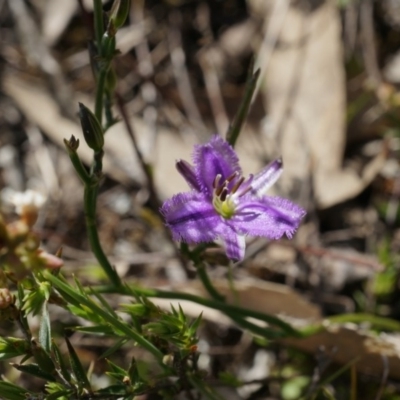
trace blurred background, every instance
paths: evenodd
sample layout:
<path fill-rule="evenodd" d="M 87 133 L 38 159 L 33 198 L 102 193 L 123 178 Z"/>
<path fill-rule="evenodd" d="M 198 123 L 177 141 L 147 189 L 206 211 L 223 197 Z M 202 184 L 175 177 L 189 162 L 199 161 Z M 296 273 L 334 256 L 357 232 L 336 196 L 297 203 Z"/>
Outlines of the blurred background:
<path fill-rule="evenodd" d="M 326 371 L 334 372 L 360 355 L 357 398 L 399 399 L 400 362 L 399 337 L 395 332 L 382 334 L 381 330 L 398 330 L 397 321 L 400 317 L 399 275 L 400 127 L 400 2 L 396 0 L 208 0 L 132 0 L 130 16 L 116 38 L 120 53 L 114 63 L 119 98 L 124 101 L 144 160 L 152 165 L 157 193 L 161 200 L 188 188 L 174 168 L 175 159 L 189 159 L 194 144 L 204 142 L 213 134 L 225 134 L 242 100 L 250 65 L 261 71 L 250 114 L 236 145 L 245 174 L 255 172 L 280 155 L 286 170 L 272 193 L 290 198 L 307 209 L 308 215 L 293 241 L 268 242 L 263 239 L 250 239 L 245 261 L 228 269 L 222 251 L 210 250 L 210 272 L 221 291 L 229 292 L 226 275 L 232 273 L 240 304 L 253 309 L 282 316 L 301 328 L 327 317 L 336 317 L 334 329 L 306 340 L 271 344 L 259 343 L 214 312 L 205 311 L 200 343 L 202 365 L 215 380 L 225 370 L 242 379 L 252 379 L 255 383 L 226 393 L 228 399 L 296 399 L 306 385 L 318 385 Z M 79 155 L 90 164 L 91 152 L 84 144 L 77 113 L 79 100 L 93 109 L 94 85 L 89 54 L 93 20 L 91 0 L 0 0 L 0 187 L 3 191 L 36 189 L 48 198 L 36 227 L 49 253 L 63 246 L 64 275 L 76 274 L 86 283 L 103 277 L 89 250 L 82 211 L 83 188 L 63 147 L 63 138 L 80 137 Z M 154 205 L 131 138 L 122 123 L 116 123 L 106 134 L 105 176 L 99 197 L 98 220 L 102 243 L 121 276 L 148 286 L 181 289 L 204 295 L 190 265 L 177 258 L 174 246 Z M 334 398 L 349 398 L 349 386 L 357 377 L 347 369 L 340 377 L 325 385 Z M 82 344 L 81 354 L 90 364 L 106 344 L 74 334 L 73 342 Z M 183 309 L 195 317 L 201 310 L 188 303 Z M 374 325 L 372 316 L 386 318 L 387 325 Z M 59 316 L 59 329 L 75 322 Z M 371 318 L 344 318 L 355 313 L 368 314 Z M 101 380 L 103 367 L 98 362 L 96 372 Z M 104 1 L 104 10 L 110 10 L 112 1 Z M 168 307 L 169 302 L 154 300 L 162 307 Z"/>

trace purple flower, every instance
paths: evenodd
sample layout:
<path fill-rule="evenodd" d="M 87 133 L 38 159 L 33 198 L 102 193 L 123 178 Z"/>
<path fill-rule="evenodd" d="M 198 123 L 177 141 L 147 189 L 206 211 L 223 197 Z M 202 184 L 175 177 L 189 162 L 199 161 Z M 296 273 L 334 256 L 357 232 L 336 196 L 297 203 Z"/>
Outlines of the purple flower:
<path fill-rule="evenodd" d="M 246 235 L 266 237 L 272 239 L 280 239 L 284 234 L 291 239 L 305 213 L 304 209 L 284 198 L 264 196 L 264 194 L 277 180 L 282 172 L 283 165 L 281 159 L 274 161 L 257 174 L 246 179 L 242 177 L 242 173 L 237 155 L 231 146 L 219 136 L 214 136 L 208 143 L 196 146 L 193 155 L 194 166 L 182 160 L 178 160 L 176 166 L 191 188 L 190 192 L 180 193 L 165 201 L 161 208 L 161 212 L 165 218 L 167 226 L 171 229 L 174 240 L 183 241 L 190 243 L 211 242 L 218 238 L 223 240 L 227 256 L 233 260 L 242 260 L 244 256 Z"/>

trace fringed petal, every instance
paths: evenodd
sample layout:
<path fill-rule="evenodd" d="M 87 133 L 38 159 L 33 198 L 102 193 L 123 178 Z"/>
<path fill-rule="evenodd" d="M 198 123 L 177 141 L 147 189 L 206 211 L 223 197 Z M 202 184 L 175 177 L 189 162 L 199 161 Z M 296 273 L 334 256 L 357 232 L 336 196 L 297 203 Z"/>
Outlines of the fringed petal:
<path fill-rule="evenodd" d="M 207 196 L 211 196 L 213 191 L 213 183 L 217 175 L 221 175 L 220 183 L 222 182 L 236 172 L 241 176 L 241 170 L 238 158 L 232 147 L 224 140 L 219 136 L 214 136 L 208 143 L 196 146 L 193 157 L 197 179 L 200 186 Z"/>
<path fill-rule="evenodd" d="M 293 236 L 306 212 L 299 206 L 286 199 L 277 197 L 267 197 L 257 198 L 251 196 L 243 198 L 235 214 L 227 223 L 241 233 L 256 236 L 266 237 L 272 239 L 278 239 L 285 235 L 289 238 Z"/>
<path fill-rule="evenodd" d="M 200 191 L 201 189 L 197 181 L 196 175 L 193 166 L 184 160 L 177 160 L 176 163 L 176 168 L 186 181 L 190 187 L 191 188 L 197 191 Z"/>
<path fill-rule="evenodd" d="M 205 198 L 203 194 L 192 191 L 193 192 L 181 193 L 164 202 L 160 210 L 166 221 L 166 225 L 170 228 L 174 240 L 181 241 L 181 240 L 189 243 L 212 242 L 218 235 L 222 218 L 218 215 L 210 202 Z"/>
<path fill-rule="evenodd" d="M 235 262 L 240 261 L 244 259 L 245 251 L 245 236 L 241 234 L 236 233 L 233 229 L 225 229 L 221 236 L 225 249 L 226 254 L 228 258 Z"/>
<path fill-rule="evenodd" d="M 267 191 L 279 178 L 283 171 L 283 164 L 282 159 L 279 158 L 268 165 L 265 168 L 255 175 L 251 184 L 252 190 L 250 192 L 258 197 L 264 196 Z"/>

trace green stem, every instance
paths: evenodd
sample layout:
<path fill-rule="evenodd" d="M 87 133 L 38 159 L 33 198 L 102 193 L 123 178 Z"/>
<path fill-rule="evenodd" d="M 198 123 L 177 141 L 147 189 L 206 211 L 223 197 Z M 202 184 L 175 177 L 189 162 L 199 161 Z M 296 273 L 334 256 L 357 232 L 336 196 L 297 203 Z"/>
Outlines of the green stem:
<path fill-rule="evenodd" d="M 101 43 L 104 32 L 104 28 L 103 13 L 102 1 L 100 0 L 95 0 L 93 1 L 94 11 L 94 16 L 95 34 L 95 38 L 97 47 L 98 55 L 101 56 Z"/>
<path fill-rule="evenodd" d="M 105 86 L 108 68 L 108 63 L 104 64 L 106 65 L 101 65 L 100 71 L 98 75 L 98 78 L 96 83 L 96 87 L 95 110 L 95 115 L 101 126 L 102 123 L 103 105 L 105 90 Z"/>
<path fill-rule="evenodd" d="M 104 153 L 103 149 L 99 151 L 94 153 L 94 156 L 93 161 L 91 174 L 96 180 L 97 186 L 98 184 L 102 174 L 102 168 L 103 164 L 102 162 L 104 154 Z M 97 190 L 96 193 L 97 195 Z"/>
<path fill-rule="evenodd" d="M 163 354 L 159 349 L 141 335 L 130 328 L 127 323 L 120 320 L 109 313 L 89 298 L 86 297 L 75 290 L 68 284 L 59 278 L 47 272 L 46 278 L 59 290 L 78 300 L 81 305 L 84 305 L 94 312 L 100 315 L 103 319 L 107 321 L 126 335 L 136 341 L 138 344 L 151 353 L 160 361 L 162 360 Z"/>
<path fill-rule="evenodd" d="M 260 73 L 260 69 L 253 73 L 253 63 L 249 67 L 249 72 L 246 84 L 245 93 L 241 103 L 233 121 L 229 128 L 227 133 L 226 140 L 234 147 L 238 138 L 245 120 L 248 114 L 252 99 L 256 86 Z"/>
<path fill-rule="evenodd" d="M 217 289 L 215 288 L 210 279 L 206 270 L 204 262 L 200 262 L 196 264 L 196 266 L 197 272 L 200 279 L 201 280 L 204 287 L 212 298 L 217 301 L 225 302 L 225 297 L 219 293 Z"/>
<path fill-rule="evenodd" d="M 105 97 L 105 111 L 106 123 L 105 130 L 106 130 L 112 126 L 116 121 L 113 116 L 112 111 L 112 98 L 111 94 L 107 91 L 106 90 Z"/>
<path fill-rule="evenodd" d="M 89 184 L 91 179 L 88 172 L 83 165 L 77 153 L 77 150 L 79 146 L 79 140 L 73 136 L 68 140 L 64 138 L 64 143 L 72 164 L 82 181 L 85 185 Z"/>
<path fill-rule="evenodd" d="M 98 235 L 96 220 L 96 202 L 98 187 L 98 183 L 90 185 L 85 185 L 84 196 L 84 207 L 85 217 L 89 240 L 92 252 L 107 275 L 112 284 L 117 287 L 121 286 L 121 280 L 117 273 L 110 263 L 102 248 Z"/>
<path fill-rule="evenodd" d="M 400 331 L 400 324 L 398 321 L 388 318 L 378 316 L 366 313 L 360 313 L 356 314 L 351 312 L 350 314 L 346 314 L 334 316 L 327 318 L 327 320 L 333 323 L 341 323 L 343 324 L 347 322 L 358 323 L 368 323 L 372 325 L 375 329 L 379 329 L 393 331 Z"/>
<path fill-rule="evenodd" d="M 278 336 L 278 337 L 282 336 L 279 332 L 268 329 L 264 327 L 259 326 L 253 323 L 248 321 L 243 317 L 234 312 L 225 311 L 226 315 L 228 316 L 237 323 L 243 328 L 248 330 L 260 336 L 270 338 Z M 219 293 L 212 283 L 207 273 L 206 268 L 203 262 L 199 262 L 196 266 L 199 278 L 202 282 L 204 287 L 212 298 L 214 300 L 220 302 L 225 302 L 225 297 Z"/>
<path fill-rule="evenodd" d="M 76 152 L 69 152 L 69 156 L 75 170 L 78 174 L 82 181 L 85 185 L 90 183 L 90 177 L 88 173 L 82 163 L 79 157 Z"/>
<path fill-rule="evenodd" d="M 91 289 L 100 293 L 115 293 L 131 296 L 142 296 L 169 299 L 184 300 L 190 301 L 207 307 L 219 310 L 226 314 L 240 325 L 241 325 L 240 319 L 247 318 L 254 318 L 279 328 L 288 336 L 297 337 L 303 337 L 303 334 L 284 321 L 276 317 L 256 311 L 251 310 L 210 299 L 206 299 L 198 296 L 187 293 L 144 288 L 137 286 L 130 287 L 126 285 L 121 287 L 99 286 Z"/>

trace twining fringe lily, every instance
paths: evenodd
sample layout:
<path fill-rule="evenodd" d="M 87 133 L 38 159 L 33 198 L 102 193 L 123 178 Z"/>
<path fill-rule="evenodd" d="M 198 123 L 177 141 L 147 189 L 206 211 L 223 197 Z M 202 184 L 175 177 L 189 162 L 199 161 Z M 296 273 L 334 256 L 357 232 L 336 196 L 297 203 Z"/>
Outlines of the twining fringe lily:
<path fill-rule="evenodd" d="M 165 201 L 161 208 L 161 212 L 165 218 L 167 226 L 171 229 L 174 240 L 183 241 L 190 243 L 209 242 L 219 239 L 223 241 L 227 256 L 231 259 L 237 261 L 244 259 L 245 247 L 245 236 L 247 235 L 278 239 L 285 235 L 291 239 L 306 211 L 301 207 L 284 198 L 265 196 L 264 194 L 277 180 L 282 173 L 283 165 L 280 159 L 273 162 L 256 175 L 250 175 L 246 180 L 242 175 L 237 155 L 231 146 L 225 140 L 218 136 L 214 136 L 208 143 L 196 146 L 193 155 L 194 167 L 183 160 L 177 160 L 176 167 L 192 189 L 188 192 L 180 193 Z"/>

